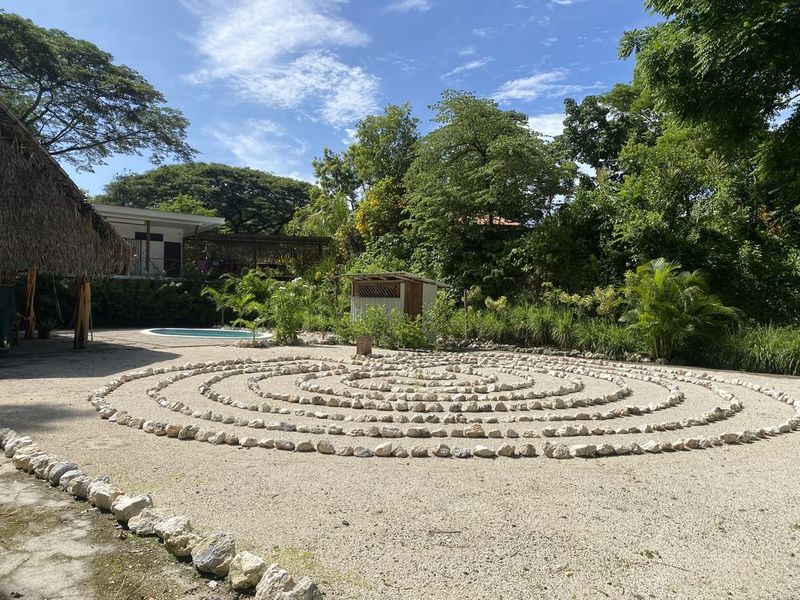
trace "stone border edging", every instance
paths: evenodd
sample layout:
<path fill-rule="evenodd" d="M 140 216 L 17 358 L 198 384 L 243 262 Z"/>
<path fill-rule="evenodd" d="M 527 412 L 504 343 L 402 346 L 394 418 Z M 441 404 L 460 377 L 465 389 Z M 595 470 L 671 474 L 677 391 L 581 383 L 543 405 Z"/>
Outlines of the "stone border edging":
<path fill-rule="evenodd" d="M 104 512 L 109 512 L 133 533 L 143 537 L 157 536 L 168 552 L 179 558 L 191 558 L 193 565 L 200 574 L 209 577 L 226 578 L 235 591 L 255 590 L 255 600 L 323 600 L 323 594 L 309 577 L 302 577 L 297 583 L 289 573 L 276 564 L 269 565 L 257 555 L 246 551 L 237 553 L 233 534 L 226 532 L 199 533 L 194 531 L 190 520 L 184 516 L 163 517 L 153 510 L 153 501 L 150 494 L 128 495 L 105 476 L 89 476 L 75 463 L 44 451 L 29 437 L 19 434 L 12 429 L 0 427 L 0 448 L 16 469 L 37 477 Z"/>

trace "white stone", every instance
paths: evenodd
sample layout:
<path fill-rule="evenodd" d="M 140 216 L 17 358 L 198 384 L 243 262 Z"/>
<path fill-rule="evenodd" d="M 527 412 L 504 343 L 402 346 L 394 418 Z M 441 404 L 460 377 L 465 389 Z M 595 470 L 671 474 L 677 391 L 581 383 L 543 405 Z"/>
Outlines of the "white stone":
<path fill-rule="evenodd" d="M 121 495 L 117 497 L 111 506 L 111 512 L 119 522 L 127 523 L 133 517 L 141 513 L 144 509 L 152 507 L 152 497 L 148 494 L 142 494 L 134 496 Z"/>
<path fill-rule="evenodd" d="M 233 589 L 237 591 L 242 591 L 255 588 L 258 584 L 268 567 L 265 561 L 258 556 L 250 552 L 244 551 L 236 554 L 230 565 L 228 576 L 230 582 Z"/>

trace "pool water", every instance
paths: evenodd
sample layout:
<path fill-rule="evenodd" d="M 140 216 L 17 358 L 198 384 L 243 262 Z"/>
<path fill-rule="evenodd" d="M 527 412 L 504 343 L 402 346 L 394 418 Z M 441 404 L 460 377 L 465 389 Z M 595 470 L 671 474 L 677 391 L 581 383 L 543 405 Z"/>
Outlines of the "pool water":
<path fill-rule="evenodd" d="M 240 330 L 213 329 L 191 328 L 156 328 L 143 331 L 153 335 L 186 337 L 228 339 L 252 339 L 252 333 L 248 331 Z M 255 338 L 260 338 L 267 337 L 267 334 L 257 333 Z"/>

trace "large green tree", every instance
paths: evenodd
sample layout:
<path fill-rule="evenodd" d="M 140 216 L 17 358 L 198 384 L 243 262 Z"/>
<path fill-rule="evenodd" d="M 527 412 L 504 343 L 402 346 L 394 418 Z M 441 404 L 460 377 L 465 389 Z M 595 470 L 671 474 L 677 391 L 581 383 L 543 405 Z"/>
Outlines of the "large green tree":
<path fill-rule="evenodd" d="M 115 63 L 113 57 L 88 41 L 74 39 L 61 30 L 42 28 L 18 15 L 0 12 L 0 97 L 36 135 L 50 154 L 61 157 L 81 170 L 90 170 L 114 153 L 131 154 L 149 153 L 153 162 L 158 163 L 169 157 L 188 161 L 197 152 L 185 142 L 188 121 L 178 110 L 165 106 L 165 97 L 132 68 Z"/>
<path fill-rule="evenodd" d="M 667 21 L 652 27 L 626 32 L 619 50 L 625 58 L 636 52 L 637 77 L 653 96 L 659 107 L 688 122 L 706 125 L 722 151 L 730 154 L 745 153 L 753 159 L 768 206 L 780 221 L 800 232 L 800 115 L 800 52 L 796 49 L 800 35 L 800 1 L 790 0 L 647 0 L 646 7 L 667 17 Z"/>
<path fill-rule="evenodd" d="M 565 159 L 559 144 L 549 144 L 528 128 L 527 115 L 514 111 L 502 111 L 493 100 L 480 99 L 470 94 L 449 91 L 431 108 L 437 112 L 433 120 L 441 126 L 419 140 L 416 157 L 405 179 L 409 194 L 408 223 L 415 237 L 420 264 L 462 286 L 481 285 L 491 292 L 500 290 L 514 280 L 515 274 L 503 270 L 501 263 L 507 248 L 507 238 L 516 232 L 505 224 L 511 222 L 526 226 L 538 220 L 551 208 L 558 197 L 570 192 L 576 171 L 574 163 Z"/>
<path fill-rule="evenodd" d="M 95 198 L 95 202 L 141 208 L 153 208 L 172 203 L 181 196 L 188 196 L 225 219 L 227 228 L 232 232 L 247 233 L 277 233 L 289 221 L 296 210 L 309 202 L 309 192 L 311 185 L 306 182 L 278 176 L 257 170 L 213 163 L 186 163 L 163 166 L 141 174 L 130 174 L 117 177 L 105 187 L 104 193 Z"/>

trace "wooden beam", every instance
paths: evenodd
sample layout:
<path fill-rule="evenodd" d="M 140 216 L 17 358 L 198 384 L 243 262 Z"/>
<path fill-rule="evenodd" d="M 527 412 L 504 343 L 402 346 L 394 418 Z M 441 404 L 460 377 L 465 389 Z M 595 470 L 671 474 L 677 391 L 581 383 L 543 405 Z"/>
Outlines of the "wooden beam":
<path fill-rule="evenodd" d="M 26 322 L 25 339 L 32 339 L 36 321 L 36 317 L 34 307 L 34 302 L 38 267 L 34 266 L 27 272 L 26 298 L 25 313 L 27 321 Z"/>
<path fill-rule="evenodd" d="M 150 220 L 145 220 L 146 231 L 145 244 L 145 270 L 149 275 L 150 269 L 150 253 L 151 231 L 151 224 Z"/>
<path fill-rule="evenodd" d="M 75 282 L 76 297 L 75 316 L 75 325 L 73 349 L 84 349 L 88 340 L 91 308 L 91 289 L 88 274 L 84 272 L 76 277 Z"/>

